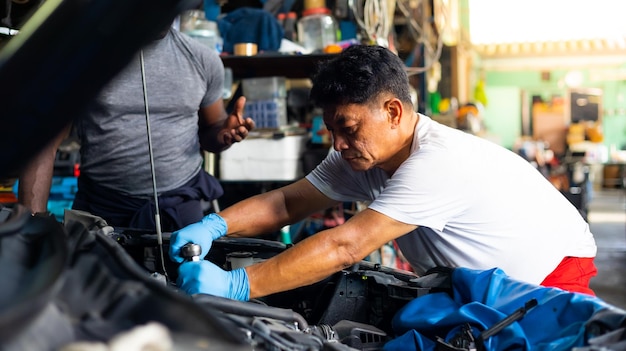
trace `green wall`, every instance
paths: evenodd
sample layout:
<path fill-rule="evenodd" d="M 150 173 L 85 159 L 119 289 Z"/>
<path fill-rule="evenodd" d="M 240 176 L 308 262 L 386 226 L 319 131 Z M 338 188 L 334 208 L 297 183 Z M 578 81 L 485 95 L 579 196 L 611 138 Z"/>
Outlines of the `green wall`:
<path fill-rule="evenodd" d="M 485 90 L 488 98 L 488 103 L 483 112 L 483 120 L 487 133 L 488 138 L 493 141 L 510 149 L 522 133 L 521 112 L 522 108 L 521 93 L 521 89 L 517 87 L 507 86 L 487 86 Z"/>
<path fill-rule="evenodd" d="M 482 70 L 478 66 L 478 71 L 485 80 L 488 102 L 484 112 L 485 123 L 490 134 L 497 134 L 505 147 L 511 148 L 515 138 L 521 136 L 521 111 L 522 107 L 521 94 L 525 90 L 529 96 L 538 95 L 548 102 L 554 96 L 566 97 L 567 88 L 564 82 L 565 75 L 572 70 L 564 69 L 544 70 L 550 77 L 542 76 L 542 70 L 486 70 Z M 626 58 L 625 63 L 619 66 L 576 69 L 582 73 L 583 80 L 580 88 L 600 88 L 603 92 L 603 106 L 602 125 L 604 137 L 604 144 L 608 147 L 614 147 L 618 149 L 626 147 Z"/>

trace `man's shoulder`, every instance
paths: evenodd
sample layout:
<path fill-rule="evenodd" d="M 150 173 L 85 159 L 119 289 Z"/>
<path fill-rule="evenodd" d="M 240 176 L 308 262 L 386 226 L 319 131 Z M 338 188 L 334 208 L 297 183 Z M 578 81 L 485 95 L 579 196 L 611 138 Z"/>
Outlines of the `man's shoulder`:
<path fill-rule="evenodd" d="M 199 51 L 207 53 L 211 52 L 213 50 L 209 46 L 194 38 L 187 34 L 173 28 L 170 32 L 172 40 L 176 43 L 180 45 L 181 44 L 186 47 L 195 51 Z"/>
<path fill-rule="evenodd" d="M 198 40 L 193 38 L 186 34 L 174 29 L 170 31 L 171 35 L 171 39 L 175 46 L 183 53 L 192 57 L 199 57 L 203 61 L 207 61 L 212 62 L 220 59 L 216 51 L 212 49 L 207 45 Z"/>

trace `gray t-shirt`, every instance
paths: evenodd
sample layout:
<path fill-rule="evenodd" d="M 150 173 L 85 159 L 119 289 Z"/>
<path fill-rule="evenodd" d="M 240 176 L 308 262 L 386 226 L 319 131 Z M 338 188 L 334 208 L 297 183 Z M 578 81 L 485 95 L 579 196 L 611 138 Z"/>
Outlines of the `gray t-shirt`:
<path fill-rule="evenodd" d="M 203 162 L 198 135 L 198 109 L 216 102 L 222 97 L 224 76 L 223 64 L 215 51 L 184 34 L 171 28 L 165 37 L 148 45 L 143 50 L 151 133 L 155 165 L 157 186 L 159 193 L 174 189 L 186 183 L 200 171 Z M 143 93 L 139 52 L 124 70 L 109 83 L 90 106 L 86 115 L 76 123 L 76 130 L 81 142 L 81 173 L 100 185 L 135 197 L 147 197 L 152 195 L 152 182 L 148 143 L 146 116 Z"/>

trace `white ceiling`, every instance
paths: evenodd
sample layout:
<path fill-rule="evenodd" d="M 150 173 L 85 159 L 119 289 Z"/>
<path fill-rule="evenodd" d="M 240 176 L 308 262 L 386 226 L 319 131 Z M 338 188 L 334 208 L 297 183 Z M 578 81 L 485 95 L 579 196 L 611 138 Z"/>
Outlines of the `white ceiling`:
<path fill-rule="evenodd" d="M 469 18 L 470 40 L 476 50 L 484 57 L 517 57 L 550 55 L 601 55 L 626 53 L 626 21 L 624 17 L 626 10 L 626 0 L 527 0 L 521 1 L 499 0 L 468 0 L 469 8 Z"/>

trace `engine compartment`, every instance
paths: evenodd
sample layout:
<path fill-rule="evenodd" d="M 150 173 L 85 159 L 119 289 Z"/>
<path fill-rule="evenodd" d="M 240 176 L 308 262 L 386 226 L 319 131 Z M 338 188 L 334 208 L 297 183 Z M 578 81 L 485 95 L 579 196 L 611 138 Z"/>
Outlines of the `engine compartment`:
<path fill-rule="evenodd" d="M 118 336 L 155 321 L 169 331 L 176 350 L 379 350 L 394 337 L 391 324 L 395 313 L 414 298 L 440 289 L 439 285 L 423 284 L 423 280 L 410 273 L 363 261 L 347 269 L 341 270 L 314 284 L 248 301 L 237 301 L 204 294 L 190 295 L 181 292 L 176 285 L 177 265 L 167 257 L 161 265 L 161 253 L 168 250 L 169 235 L 164 233 L 162 252 L 155 234 L 111 227 L 98 217 L 78 211 L 66 211 L 64 223 L 59 223 L 51 216 L 33 216 L 18 209 L 2 208 L 0 220 L 0 269 L 4 288 L 0 298 L 0 330 L 4 340 L 0 345 L 2 351 L 30 349 L 57 351 L 70 344 L 80 342 L 110 343 Z M 268 259 L 292 247 L 279 242 L 263 239 L 242 239 L 222 238 L 214 242 L 207 259 L 226 269 L 243 261 L 247 263 Z"/>
<path fill-rule="evenodd" d="M 396 312 L 412 299 L 431 292 L 431 288 L 420 287 L 411 282 L 418 277 L 410 272 L 402 271 L 363 260 L 358 264 L 338 272 L 315 284 L 245 302 L 237 301 L 201 294 L 193 296 L 194 302 L 204 309 L 217 311 L 226 324 L 231 324 L 251 346 L 282 350 L 323 350 L 340 346 L 360 350 L 378 350 L 393 337 L 391 321 Z M 253 238 L 221 238 L 215 241 L 206 259 L 225 269 L 237 268 L 273 257 L 291 247 L 277 241 Z M 129 231 L 118 231 L 111 236 L 146 270 L 166 275 L 171 287 L 176 290 L 177 265 L 166 257 L 165 272 L 159 270 L 160 255 L 155 234 Z M 166 232 L 163 236 L 164 250 L 166 253 L 169 236 Z"/>

